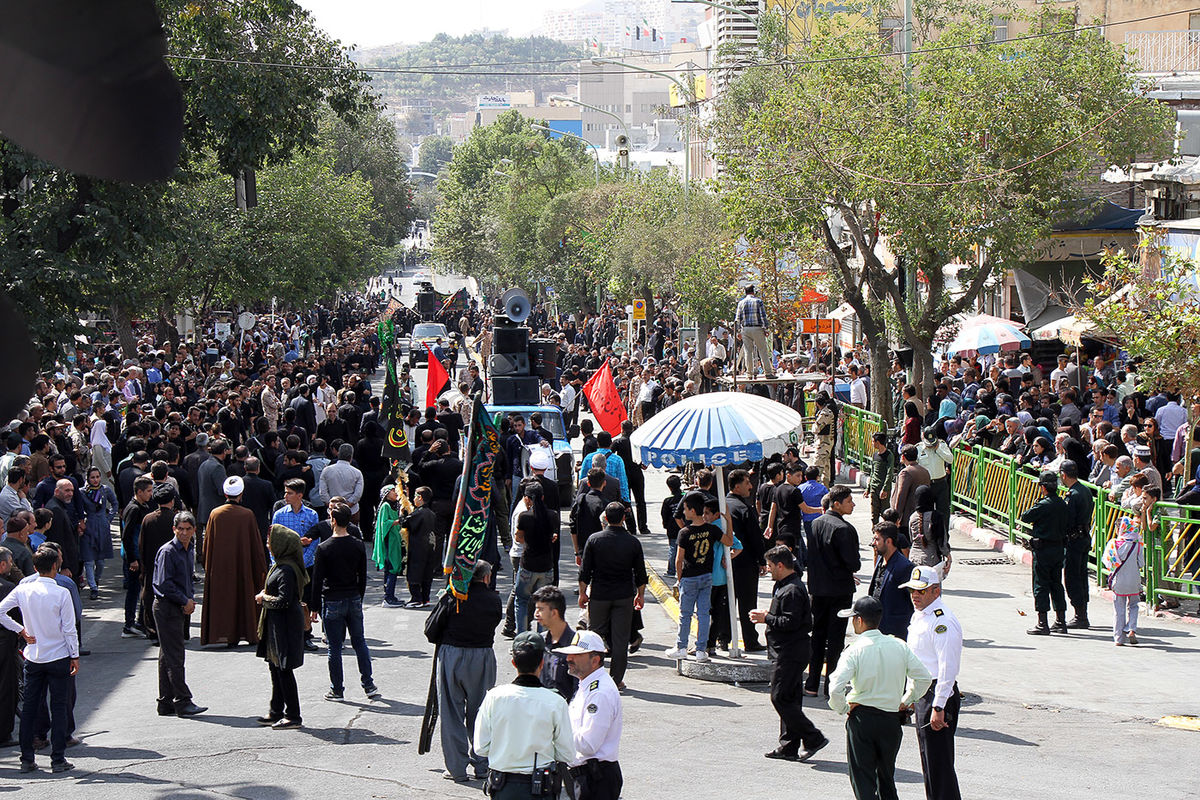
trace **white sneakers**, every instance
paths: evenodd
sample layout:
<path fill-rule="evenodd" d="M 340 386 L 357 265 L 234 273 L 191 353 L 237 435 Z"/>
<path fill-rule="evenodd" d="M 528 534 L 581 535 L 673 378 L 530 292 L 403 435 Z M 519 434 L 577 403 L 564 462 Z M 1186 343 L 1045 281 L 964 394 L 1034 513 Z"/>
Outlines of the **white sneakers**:
<path fill-rule="evenodd" d="M 695 659 L 697 663 L 705 663 L 710 661 L 710 657 L 707 651 L 698 649 L 696 653 Z"/>
<path fill-rule="evenodd" d="M 686 649 L 682 648 L 676 648 L 666 652 L 665 655 L 668 659 L 677 660 L 682 660 L 686 658 L 687 654 Z"/>

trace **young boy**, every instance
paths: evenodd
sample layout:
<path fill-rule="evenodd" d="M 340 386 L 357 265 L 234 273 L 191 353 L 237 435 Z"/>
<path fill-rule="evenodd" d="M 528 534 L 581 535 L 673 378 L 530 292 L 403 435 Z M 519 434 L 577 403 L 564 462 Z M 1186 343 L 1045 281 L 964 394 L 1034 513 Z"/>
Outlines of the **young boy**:
<path fill-rule="evenodd" d="M 705 646 L 709 635 L 712 574 L 716 545 L 718 541 L 728 547 L 734 540 L 731 532 L 723 532 L 714 524 L 705 521 L 705 495 L 699 492 L 692 492 L 684 496 L 682 503 L 686 525 L 680 529 L 677 539 L 676 572 L 679 577 L 680 595 L 680 617 L 676 648 L 665 655 L 669 658 L 679 660 L 686 659 L 692 616 L 695 612 L 698 625 L 696 660 L 701 663 L 710 660 Z"/>
<path fill-rule="evenodd" d="M 669 474 L 665 480 L 670 493 L 664 500 L 661 507 L 661 520 L 668 540 L 669 552 L 667 563 L 667 577 L 672 578 L 676 577 L 675 565 L 679 527 L 675 521 L 675 516 L 683 496 L 681 488 L 681 477 L 677 474 Z"/>
<path fill-rule="evenodd" d="M 708 656 L 713 656 L 718 646 L 723 650 L 727 650 L 731 641 L 729 608 L 727 584 L 728 579 L 724 561 L 725 545 L 718 542 L 714 549 L 714 561 L 712 571 L 712 583 L 710 609 L 710 631 L 707 641 Z M 718 499 L 709 497 L 705 503 L 704 521 L 708 524 L 719 525 L 720 513 Z M 734 535 L 730 552 L 731 558 L 736 557 L 742 548 L 742 542 Z"/>

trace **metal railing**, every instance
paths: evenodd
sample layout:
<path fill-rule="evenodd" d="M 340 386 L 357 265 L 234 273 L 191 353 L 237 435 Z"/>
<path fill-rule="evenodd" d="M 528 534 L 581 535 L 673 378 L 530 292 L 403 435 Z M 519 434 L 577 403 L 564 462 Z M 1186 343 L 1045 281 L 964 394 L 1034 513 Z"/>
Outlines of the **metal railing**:
<path fill-rule="evenodd" d="M 952 507 L 955 512 L 974 519 L 977 526 L 990 528 L 1006 536 L 1011 544 L 1022 544 L 1029 539 L 1029 526 L 1020 518 L 1041 497 L 1036 472 L 1017 463 L 1016 459 L 990 448 L 960 446 L 954 450 L 955 459 L 951 468 Z M 1146 568 L 1142 578 L 1147 597 L 1156 604 L 1167 598 L 1185 599 L 1200 596 L 1200 507 L 1183 506 L 1168 502 L 1157 502 L 1152 512 L 1150 529 L 1142 535 L 1146 550 Z M 1099 586 L 1106 586 L 1108 574 L 1101 561 L 1108 542 L 1115 536 L 1121 519 L 1131 514 L 1107 490 L 1085 481 L 1079 481 L 1094 497 L 1089 564 Z M 869 473 L 873 451 L 871 435 L 884 427 L 881 416 L 848 404 L 841 404 L 841 460 Z"/>
<path fill-rule="evenodd" d="M 1200 71 L 1200 31 L 1191 30 L 1161 31 L 1131 32 L 1127 33 L 1125 43 L 1132 59 L 1138 66 L 1141 72 L 1158 74 L 1167 73 Z"/>

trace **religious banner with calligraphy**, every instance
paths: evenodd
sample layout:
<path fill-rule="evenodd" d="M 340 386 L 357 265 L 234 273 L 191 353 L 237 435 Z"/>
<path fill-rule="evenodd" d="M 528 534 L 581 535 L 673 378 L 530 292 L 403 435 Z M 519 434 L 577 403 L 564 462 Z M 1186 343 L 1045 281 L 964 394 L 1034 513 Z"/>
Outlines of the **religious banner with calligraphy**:
<path fill-rule="evenodd" d="M 472 409 L 467 440 L 463 479 L 447 546 L 444 570 L 449 576 L 450 588 L 459 599 L 465 599 L 476 561 L 485 541 L 490 519 L 492 487 L 494 467 L 501 450 L 499 430 L 493 417 L 486 412 L 480 399 L 476 396 Z"/>
<path fill-rule="evenodd" d="M 628 418 L 626 411 L 612 377 L 607 360 L 583 386 L 583 391 L 588 400 L 589 406 L 600 427 L 615 437 L 621 434 L 621 423 Z"/>

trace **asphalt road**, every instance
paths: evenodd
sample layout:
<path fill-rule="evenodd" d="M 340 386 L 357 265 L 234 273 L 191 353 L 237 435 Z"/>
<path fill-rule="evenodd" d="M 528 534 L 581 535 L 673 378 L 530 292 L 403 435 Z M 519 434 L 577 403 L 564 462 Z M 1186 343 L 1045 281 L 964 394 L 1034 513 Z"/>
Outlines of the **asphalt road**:
<path fill-rule="evenodd" d="M 371 703 L 357 692 L 352 658 L 347 659 L 347 701 L 333 704 L 320 699 L 328 686 L 324 652 L 310 655 L 298 675 L 305 728 L 295 731 L 259 729 L 253 718 L 265 712 L 270 690 L 266 665 L 248 648 L 188 648 L 189 683 L 208 714 L 188 720 L 155 716 L 156 650 L 143 640 L 120 639 L 120 578 L 110 565 L 101 600 L 85 610 L 84 643 L 93 653 L 82 661 L 76 717 L 83 744 L 68 751 L 77 770 L 61 775 L 17 776 L 17 749 L 0 750 L 0 791 L 51 781 L 69 784 L 72 798 L 162 798 L 477 797 L 480 784 L 456 785 L 443 779 L 440 751 L 417 756 L 416 744 L 433 652 L 421 633 L 424 613 L 380 607 L 382 576 L 373 573 L 368 585 L 366 628 L 382 699 Z M 1114 648 L 1105 629 L 1042 640 L 1024 635 L 1032 608 L 1027 570 L 1012 564 L 968 565 L 965 560 L 995 556 L 960 536 L 946 599 L 962 620 L 968 638 L 960 684 L 967 696 L 958 737 L 958 769 L 965 798 L 1094 798 L 1118 791 L 1147 791 L 1161 799 L 1195 796 L 1190 754 L 1200 734 L 1155 725 L 1166 714 L 1200 714 L 1200 703 L 1191 690 L 1199 645 L 1193 625 L 1146 619 L 1139 648 Z M 646 643 L 629 664 L 621 757 L 627 799 L 677 794 L 698 798 L 776 797 L 782 786 L 802 797 L 850 797 L 841 720 L 824 706 L 813 706 L 811 717 L 833 742 L 808 765 L 770 761 L 761 755 L 773 746 L 778 724 L 764 686 L 737 686 L 684 679 L 662 655 L 672 644 L 675 624 L 651 597 L 644 614 Z M 901 798 L 922 796 L 920 766 L 913 730 L 906 730 L 897 771 Z M 667 550 L 653 510 L 665 493 L 664 472 L 647 472 L 653 536 L 642 540 L 649 560 L 660 567 Z M 495 642 L 501 682 L 513 677 L 505 639 Z M 1109 611 L 1097 600 L 1092 619 L 1106 627 Z M 564 556 L 564 587 L 573 585 L 574 565 Z M 865 532 L 864 511 L 852 519 Z M 770 586 L 766 579 L 760 586 L 764 604 Z"/>

